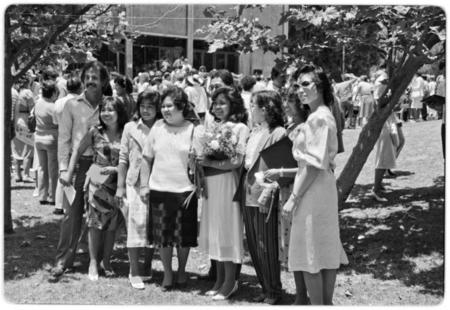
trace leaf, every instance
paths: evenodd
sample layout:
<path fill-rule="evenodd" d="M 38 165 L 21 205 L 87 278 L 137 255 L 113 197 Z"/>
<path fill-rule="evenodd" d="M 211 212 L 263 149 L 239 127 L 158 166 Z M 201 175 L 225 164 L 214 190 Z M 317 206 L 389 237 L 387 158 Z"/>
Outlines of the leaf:
<path fill-rule="evenodd" d="M 224 41 L 216 39 L 213 43 L 209 45 L 208 53 L 213 53 L 217 51 L 219 49 L 221 49 L 225 47 Z"/>

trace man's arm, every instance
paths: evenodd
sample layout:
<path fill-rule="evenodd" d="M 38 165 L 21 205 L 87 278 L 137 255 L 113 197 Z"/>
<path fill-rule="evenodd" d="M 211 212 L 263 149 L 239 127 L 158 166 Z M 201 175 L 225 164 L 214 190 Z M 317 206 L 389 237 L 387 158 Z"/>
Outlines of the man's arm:
<path fill-rule="evenodd" d="M 72 128 L 73 124 L 72 111 L 73 100 L 69 100 L 64 107 L 62 114 L 61 121 L 58 127 L 58 157 L 59 169 L 60 171 L 67 170 L 69 165 L 72 137 Z"/>

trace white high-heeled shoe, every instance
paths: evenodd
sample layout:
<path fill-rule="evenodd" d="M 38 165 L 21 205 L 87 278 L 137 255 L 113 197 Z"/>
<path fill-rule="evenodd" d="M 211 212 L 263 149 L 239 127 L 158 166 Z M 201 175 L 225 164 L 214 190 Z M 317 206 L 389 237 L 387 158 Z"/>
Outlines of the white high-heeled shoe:
<path fill-rule="evenodd" d="M 219 301 L 225 300 L 230 298 L 238 289 L 238 281 L 235 281 L 234 287 L 233 288 L 228 295 L 224 296 L 226 295 L 221 294 L 217 294 L 212 297 L 212 300 Z"/>
<path fill-rule="evenodd" d="M 205 295 L 208 296 L 213 296 L 217 294 L 218 292 L 218 290 L 210 290 L 206 292 Z"/>

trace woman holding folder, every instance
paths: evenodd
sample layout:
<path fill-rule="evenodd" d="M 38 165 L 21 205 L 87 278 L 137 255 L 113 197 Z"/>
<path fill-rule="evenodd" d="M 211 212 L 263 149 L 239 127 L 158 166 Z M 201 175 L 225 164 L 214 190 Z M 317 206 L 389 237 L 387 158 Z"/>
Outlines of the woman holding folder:
<path fill-rule="evenodd" d="M 275 187 L 271 188 L 262 186 L 265 177 L 259 178 L 257 172 L 261 176 L 268 166 L 261 156 L 262 152 L 286 136 L 286 131 L 284 127 L 281 96 L 276 91 L 259 91 L 252 96 L 251 105 L 252 119 L 256 125 L 252 130 L 247 145 L 244 166 L 247 173 L 241 186 L 243 214 L 248 247 L 259 282 L 262 287 L 262 294 L 255 301 L 274 304 L 278 303 L 281 297 L 280 263 L 278 257 L 278 209 L 270 207 L 278 204 L 278 191 Z"/>

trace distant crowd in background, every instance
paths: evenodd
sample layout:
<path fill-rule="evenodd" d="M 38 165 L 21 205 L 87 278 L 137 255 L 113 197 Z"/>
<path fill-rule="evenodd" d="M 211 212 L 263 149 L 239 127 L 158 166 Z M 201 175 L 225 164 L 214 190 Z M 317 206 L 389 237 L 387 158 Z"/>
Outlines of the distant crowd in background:
<path fill-rule="evenodd" d="M 17 182 L 36 183 L 34 195 L 42 205 L 54 205 L 54 213 L 63 215 L 51 281 L 56 281 L 73 266 L 75 256 L 87 242 L 90 258 L 88 278 L 96 282 L 100 274 L 115 276 L 110 260 L 117 231 L 123 226 L 127 232 L 127 245 L 130 262 L 129 282 L 134 289 L 145 289 L 144 283 L 152 277 L 151 267 L 154 250 L 158 250 L 164 267 L 163 291 L 188 287 L 188 277 L 185 269 L 191 247 L 198 247 L 211 258 L 210 272 L 203 278 L 215 282 L 206 294 L 214 300 L 229 299 L 238 289 L 245 237 L 262 292 L 254 301 L 275 304 L 282 298 L 281 267 L 293 270 L 297 291 L 296 304 L 331 304 L 337 268 L 349 262 L 340 242 L 334 157 L 343 151 L 342 131 L 346 128 L 364 127 L 376 109 L 387 86 L 388 75 L 382 66 L 371 76 L 344 75 L 344 82 L 334 84 L 322 67 L 311 65 L 294 68 L 277 64 L 272 68 L 270 76 L 235 74 L 225 69 L 207 71 L 205 67 L 193 68 L 185 58 L 171 62 L 164 60 L 141 71 L 133 78 L 109 70 L 99 61 L 90 61 L 80 70 L 66 71 L 55 65 L 30 71 L 12 87 L 13 159 L 12 172 Z M 394 111 L 385 123 L 376 147 L 375 183 L 371 194 L 377 201 L 384 201 L 382 181 L 387 174 L 394 174 L 395 162 L 405 142 L 401 122 L 442 118 L 446 112 L 427 108 L 423 99 L 435 94 L 445 97 L 444 64 L 437 78 L 416 75 Z M 172 249 L 177 248 L 178 270 L 176 278 L 172 269 Z M 140 267 L 139 258 L 144 253 L 145 264 Z"/>

